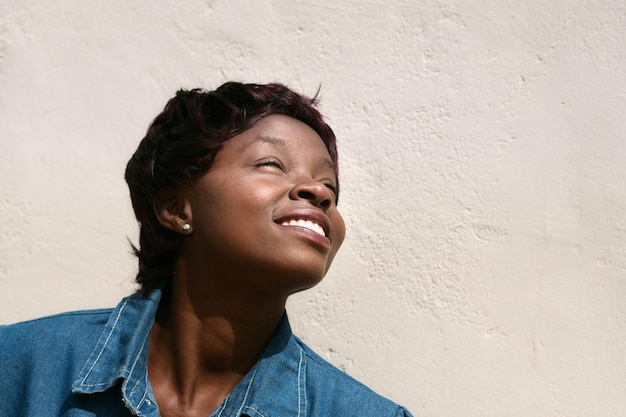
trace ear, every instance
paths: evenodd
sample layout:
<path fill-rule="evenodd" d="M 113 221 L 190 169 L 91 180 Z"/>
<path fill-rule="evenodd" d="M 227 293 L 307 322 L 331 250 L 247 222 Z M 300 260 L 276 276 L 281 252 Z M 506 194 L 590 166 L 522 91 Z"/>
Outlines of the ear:
<path fill-rule="evenodd" d="M 191 230 L 183 230 L 183 224 L 191 224 L 191 209 L 188 201 L 180 190 L 172 187 L 162 188 L 157 194 L 153 206 L 155 214 L 160 224 L 167 229 L 183 234 L 188 234 Z"/>

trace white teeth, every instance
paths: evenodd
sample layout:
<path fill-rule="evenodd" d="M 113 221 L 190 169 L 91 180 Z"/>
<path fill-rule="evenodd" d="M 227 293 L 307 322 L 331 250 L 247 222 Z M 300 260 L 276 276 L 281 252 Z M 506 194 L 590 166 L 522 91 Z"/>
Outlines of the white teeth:
<path fill-rule="evenodd" d="M 323 236 L 326 236 L 324 230 L 320 225 L 309 220 L 299 219 L 291 219 L 291 220 L 283 222 L 281 226 L 298 226 L 306 228 L 315 232 Z"/>

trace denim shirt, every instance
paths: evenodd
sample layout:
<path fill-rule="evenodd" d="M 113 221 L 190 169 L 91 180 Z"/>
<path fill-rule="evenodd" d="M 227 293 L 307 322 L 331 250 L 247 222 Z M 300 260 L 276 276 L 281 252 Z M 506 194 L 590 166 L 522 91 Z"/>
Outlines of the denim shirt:
<path fill-rule="evenodd" d="M 62 314 L 7 326 L 0 326 L 0 417 L 95 416 L 160 416 L 148 377 L 147 364 L 149 335 L 161 296 L 161 290 L 156 289 L 146 298 L 136 294 L 122 300 L 115 309 L 82 311 Z M 285 314 L 275 333 L 257 362 L 210 417 L 248 416 L 252 417 L 375 416 L 411 416 L 404 408 L 380 396 L 325 361 L 292 334 Z"/>

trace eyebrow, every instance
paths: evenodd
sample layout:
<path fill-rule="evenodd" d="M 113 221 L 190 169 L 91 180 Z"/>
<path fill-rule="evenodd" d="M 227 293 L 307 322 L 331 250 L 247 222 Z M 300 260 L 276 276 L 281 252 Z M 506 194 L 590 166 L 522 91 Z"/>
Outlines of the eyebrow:
<path fill-rule="evenodd" d="M 257 139 L 260 141 L 282 149 L 284 149 L 287 147 L 285 142 L 283 139 L 269 136 L 261 136 Z"/>
<path fill-rule="evenodd" d="M 326 159 L 323 159 L 322 164 L 323 167 L 328 167 L 334 170 L 335 170 L 335 165 L 332 161 L 332 160 L 328 158 L 324 158 Z"/>
<path fill-rule="evenodd" d="M 287 144 L 283 139 L 275 137 L 269 136 L 261 136 L 257 139 L 264 143 L 266 143 L 281 149 L 287 149 Z M 335 165 L 331 159 L 325 157 L 322 161 L 321 167 L 328 167 L 335 170 Z"/>

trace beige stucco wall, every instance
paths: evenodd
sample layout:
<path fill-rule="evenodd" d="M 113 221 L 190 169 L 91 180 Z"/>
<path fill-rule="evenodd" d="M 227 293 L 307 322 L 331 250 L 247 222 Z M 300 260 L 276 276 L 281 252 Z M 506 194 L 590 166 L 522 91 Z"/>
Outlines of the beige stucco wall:
<path fill-rule="evenodd" d="M 322 109 L 339 136 L 343 192 L 340 205 L 349 227 L 346 242 L 331 272 L 318 288 L 292 298 L 289 306 L 296 331 L 325 357 L 382 393 L 407 406 L 418 416 L 626 416 L 626 4 L 622 1 L 502 1 L 498 2 L 381 0 L 251 1 L 199 0 L 154 1 L 136 0 L 0 0 L 0 324 L 66 310 L 110 306 L 131 290 L 134 265 L 126 239 L 135 240 L 136 230 L 122 176 L 124 166 L 150 121 L 179 86 L 214 88 L 228 79 L 259 82 L 280 81 L 310 95 L 322 86 Z"/>

